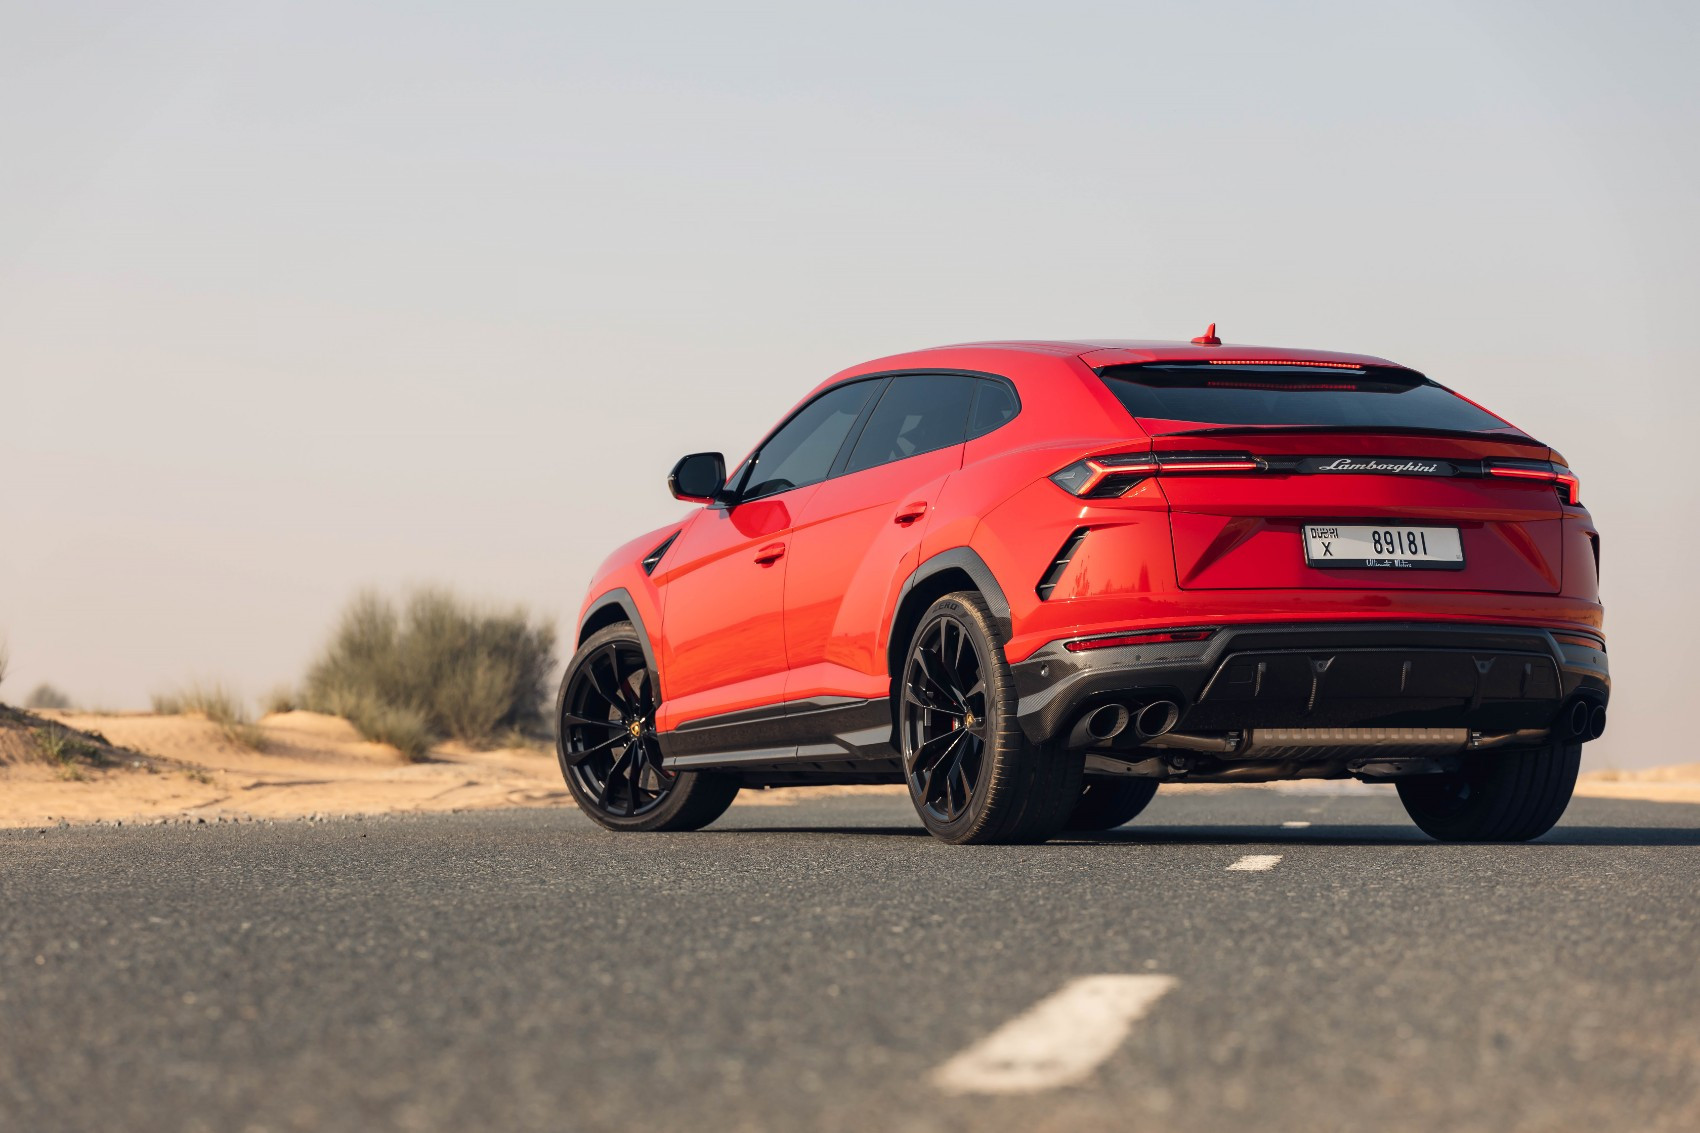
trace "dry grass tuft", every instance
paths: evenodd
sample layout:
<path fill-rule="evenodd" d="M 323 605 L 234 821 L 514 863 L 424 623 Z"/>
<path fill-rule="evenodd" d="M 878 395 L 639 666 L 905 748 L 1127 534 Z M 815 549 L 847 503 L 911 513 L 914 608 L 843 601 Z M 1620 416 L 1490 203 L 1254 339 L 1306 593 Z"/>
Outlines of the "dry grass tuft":
<path fill-rule="evenodd" d="M 153 712 L 164 715 L 199 714 L 219 727 L 223 734 L 233 742 L 256 751 L 266 750 L 264 731 L 252 722 L 240 698 L 221 685 L 194 684 L 173 693 L 157 694 L 152 697 Z"/>
<path fill-rule="evenodd" d="M 288 685 L 278 685 L 263 697 L 261 703 L 264 714 L 276 714 L 290 712 L 299 707 L 299 700 L 293 688 Z"/>
<path fill-rule="evenodd" d="M 113 762 L 101 747 L 72 730 L 55 723 L 49 723 L 32 729 L 30 734 L 40 755 L 48 762 L 55 765 L 60 778 L 78 782 L 85 778 L 82 769 L 84 764 L 100 767 L 108 766 Z"/>

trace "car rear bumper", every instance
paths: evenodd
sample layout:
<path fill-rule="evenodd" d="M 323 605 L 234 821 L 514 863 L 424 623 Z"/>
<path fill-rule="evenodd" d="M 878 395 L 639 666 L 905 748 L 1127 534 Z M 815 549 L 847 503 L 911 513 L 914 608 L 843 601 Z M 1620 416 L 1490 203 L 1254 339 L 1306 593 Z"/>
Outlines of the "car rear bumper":
<path fill-rule="evenodd" d="M 1262 624 L 1218 627 L 1207 641 L 1132 645 L 1072 652 L 1058 639 L 1013 666 L 1021 727 L 1037 743 L 1063 734 L 1086 712 L 1101 704 L 1173 699 L 1181 708 L 1178 733 L 1220 732 L 1253 728 L 1384 727 L 1462 728 L 1489 735 L 1552 727 L 1564 706 L 1580 695 L 1604 706 L 1611 687 L 1604 650 L 1559 641 L 1551 630 L 1516 626 L 1392 621 L 1382 622 Z"/>

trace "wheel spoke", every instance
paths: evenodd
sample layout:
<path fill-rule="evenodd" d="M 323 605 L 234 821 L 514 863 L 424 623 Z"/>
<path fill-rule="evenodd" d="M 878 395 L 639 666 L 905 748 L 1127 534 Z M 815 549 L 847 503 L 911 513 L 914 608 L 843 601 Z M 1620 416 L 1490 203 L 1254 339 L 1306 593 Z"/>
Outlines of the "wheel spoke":
<path fill-rule="evenodd" d="M 951 775 L 960 784 L 962 795 L 962 804 L 960 809 L 965 809 L 971 794 L 971 788 L 961 754 L 960 752 L 953 764 Z"/>
<path fill-rule="evenodd" d="M 964 713 L 955 709 L 941 706 L 935 703 L 923 699 L 912 690 L 905 688 L 905 698 L 909 703 L 917 705 L 927 711 L 955 718 L 961 718 Z"/>
<path fill-rule="evenodd" d="M 916 749 L 913 767 L 916 771 L 922 768 L 924 758 L 926 768 L 936 767 L 953 748 L 955 741 L 960 740 L 964 733 L 958 730 L 940 734 L 922 742 Z M 947 741 L 944 747 L 929 756 L 922 755 L 930 747 L 941 741 Z"/>
<path fill-rule="evenodd" d="M 943 700 L 960 706 L 960 698 L 951 684 L 933 671 L 932 664 L 925 650 L 919 650 L 916 655 L 918 669 L 923 677 Z"/>
<path fill-rule="evenodd" d="M 591 747 L 575 750 L 571 750 L 566 753 L 570 763 L 575 765 L 583 762 L 591 756 L 618 743 L 623 739 L 629 738 L 623 731 Z"/>
<path fill-rule="evenodd" d="M 606 650 L 587 659 L 585 669 L 592 686 L 599 696 L 617 711 L 629 716 L 630 710 L 624 700 L 609 690 L 608 686 L 604 684 L 601 674 L 597 670 L 597 661 L 604 656 L 615 657 L 611 652 Z M 611 662 L 615 672 L 616 686 L 618 685 L 618 674 L 617 659 Z"/>
<path fill-rule="evenodd" d="M 960 689 L 955 679 L 956 675 L 951 666 L 946 661 L 949 651 L 947 636 L 947 629 L 955 623 L 947 618 L 939 621 L 939 646 L 937 656 L 939 667 L 943 675 L 942 683 L 949 693 L 953 701 L 960 703 L 962 698 Z M 962 629 L 957 626 L 959 635 Z"/>
<path fill-rule="evenodd" d="M 583 716 L 570 712 L 562 712 L 562 724 L 606 728 L 619 729 L 618 722 L 605 719 L 597 719 Z"/>

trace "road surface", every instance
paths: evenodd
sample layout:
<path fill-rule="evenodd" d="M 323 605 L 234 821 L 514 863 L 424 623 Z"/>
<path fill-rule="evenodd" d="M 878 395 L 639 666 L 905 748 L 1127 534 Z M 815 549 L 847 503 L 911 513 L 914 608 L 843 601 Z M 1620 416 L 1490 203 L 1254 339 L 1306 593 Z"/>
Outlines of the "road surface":
<path fill-rule="evenodd" d="M 1415 831 L 1389 793 L 1327 796 L 1236 790 L 1162 795 L 1136 823 L 1104 837 L 1032 847 L 952 848 L 925 837 L 903 799 L 860 797 L 738 809 L 699 835 L 608 835 L 568 809 L 307 823 L 0 831 L 0 1130 L 1082 1130 L 1700 1130 L 1700 806 L 1579 799 L 1558 829 L 1530 846 L 1440 846 Z"/>

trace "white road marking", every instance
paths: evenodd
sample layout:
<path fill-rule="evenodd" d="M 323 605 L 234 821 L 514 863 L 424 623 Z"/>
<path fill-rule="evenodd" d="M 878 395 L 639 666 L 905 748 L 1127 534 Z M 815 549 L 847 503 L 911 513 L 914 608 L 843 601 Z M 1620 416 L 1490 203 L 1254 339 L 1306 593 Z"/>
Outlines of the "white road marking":
<path fill-rule="evenodd" d="M 1290 821 L 1284 821 L 1281 825 L 1285 828 L 1292 828 L 1296 829 L 1309 827 L 1313 824 L 1309 821 L 1299 820 L 1294 820 Z"/>
<path fill-rule="evenodd" d="M 1042 1091 L 1080 1082 L 1121 1046 L 1135 1022 L 1178 981 L 1170 975 L 1103 975 L 1078 978 L 935 1069 L 931 1077 L 934 1085 L 950 1093 L 1018 1094 Z"/>
<path fill-rule="evenodd" d="M 1225 868 L 1229 871 L 1269 871 L 1281 860 L 1282 855 L 1273 854 L 1249 855 L 1240 858 Z"/>

